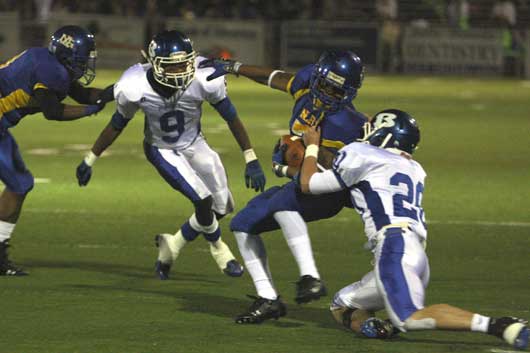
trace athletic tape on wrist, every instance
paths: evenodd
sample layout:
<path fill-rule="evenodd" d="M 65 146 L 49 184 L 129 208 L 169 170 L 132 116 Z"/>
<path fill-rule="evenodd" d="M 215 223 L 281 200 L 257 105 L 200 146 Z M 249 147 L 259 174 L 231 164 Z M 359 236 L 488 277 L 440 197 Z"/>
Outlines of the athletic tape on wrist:
<path fill-rule="evenodd" d="M 303 158 L 313 157 L 318 158 L 319 146 L 314 144 L 310 144 L 312 145 L 307 146 L 305 153 L 305 157 Z"/>
<path fill-rule="evenodd" d="M 280 73 L 284 73 L 284 71 L 280 70 L 276 70 L 272 71 L 268 78 L 267 84 L 270 88 L 271 86 L 272 80 L 276 74 Z"/>
<path fill-rule="evenodd" d="M 84 160 L 87 165 L 91 167 L 95 163 L 98 158 L 97 154 L 96 156 L 92 151 L 89 151 L 85 157 Z"/>
<path fill-rule="evenodd" d="M 247 164 L 252 161 L 257 160 L 257 157 L 253 149 L 248 149 L 244 151 L 243 152 L 245 161 Z"/>
<path fill-rule="evenodd" d="M 233 67 L 233 71 L 238 77 L 239 75 L 239 68 L 241 67 L 242 63 L 237 61 L 235 63 L 234 61 Z"/>

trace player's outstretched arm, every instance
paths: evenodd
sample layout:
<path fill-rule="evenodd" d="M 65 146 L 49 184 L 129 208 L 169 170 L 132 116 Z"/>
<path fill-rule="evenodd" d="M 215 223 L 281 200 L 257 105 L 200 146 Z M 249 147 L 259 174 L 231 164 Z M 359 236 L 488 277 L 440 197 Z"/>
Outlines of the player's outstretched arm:
<path fill-rule="evenodd" d="M 261 84 L 286 92 L 288 92 L 288 83 L 294 75 L 283 71 L 259 66 L 247 65 L 237 61 L 224 59 L 208 59 L 199 63 L 199 68 L 203 68 L 210 67 L 215 69 L 214 73 L 207 77 L 208 82 L 209 81 L 229 73 L 237 76 L 241 75 Z"/>
<path fill-rule="evenodd" d="M 69 96 L 74 99 L 77 103 L 90 105 L 91 104 L 105 104 L 114 100 L 114 84 L 109 85 L 103 89 L 87 87 L 84 87 L 76 81 L 70 85 L 68 93 Z"/>
<path fill-rule="evenodd" d="M 77 168 L 76 173 L 76 178 L 77 176 L 79 186 L 86 186 L 90 180 L 92 173 L 92 167 L 101 154 L 112 144 L 121 133 L 124 125 L 117 126 L 116 121 L 113 115 L 113 119 L 109 123 L 102 131 L 91 149 L 86 155 Z"/>
<path fill-rule="evenodd" d="M 104 104 L 76 105 L 68 105 L 62 104 L 56 94 L 50 90 L 41 88 L 43 89 L 36 89 L 29 105 L 35 107 L 39 107 L 46 119 L 60 121 L 68 121 L 75 120 L 95 114 L 104 108 Z"/>

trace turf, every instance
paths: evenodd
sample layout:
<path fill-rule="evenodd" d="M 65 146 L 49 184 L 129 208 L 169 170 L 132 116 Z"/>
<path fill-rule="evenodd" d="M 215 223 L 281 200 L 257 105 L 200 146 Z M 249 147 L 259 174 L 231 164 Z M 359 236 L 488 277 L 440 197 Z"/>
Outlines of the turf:
<path fill-rule="evenodd" d="M 166 184 L 142 155 L 143 117 L 139 114 L 105 156 L 96 163 L 92 180 L 86 189 L 76 186 L 75 168 L 114 111 L 112 103 L 99 116 L 72 123 L 48 122 L 39 115 L 27 117 L 12 131 L 34 176 L 43 179 L 29 196 L 13 238 L 12 257 L 32 274 L 25 278 L 0 278 L 0 353 L 64 352 L 264 352 L 488 352 L 511 349 L 499 340 L 479 334 L 435 332 L 408 333 L 389 343 L 360 339 L 336 326 L 327 310 L 329 298 L 302 307 L 294 304 L 294 282 L 299 276 L 282 235 L 276 231 L 265 236 L 275 283 L 288 305 L 288 317 L 258 326 L 237 326 L 232 319 L 251 303 L 244 295 L 255 293 L 249 275 L 235 280 L 222 275 L 209 255 L 206 242 L 200 238 L 183 250 L 169 282 L 157 281 L 152 270 L 156 255 L 152 237 L 158 232 L 173 232 L 191 213 L 190 203 Z M 430 284 L 426 303 L 446 302 L 488 315 L 513 315 L 529 318 L 530 280 L 530 105 L 530 83 L 523 81 L 487 79 L 396 77 L 368 76 L 356 102 L 358 109 L 370 115 L 383 108 L 397 107 L 415 114 L 422 128 L 422 142 L 416 156 L 428 173 L 424 203 L 429 226 Z M 309 225 L 317 262 L 331 294 L 370 271 L 370 255 L 362 249 L 364 235 L 358 215 L 349 210 L 330 220 Z M 268 168 L 271 149 L 278 135 L 286 131 L 292 101 L 288 96 L 242 79 L 230 80 L 229 92 L 247 127 L 267 174 L 268 186 L 282 183 Z M 205 104 L 202 126 L 210 144 L 222 154 L 238 210 L 255 194 L 243 186 L 243 158 L 223 121 Z M 101 71 L 94 85 L 103 87 L 117 79 L 119 72 Z M 222 222 L 224 237 L 236 253 L 237 249 L 227 221 Z"/>

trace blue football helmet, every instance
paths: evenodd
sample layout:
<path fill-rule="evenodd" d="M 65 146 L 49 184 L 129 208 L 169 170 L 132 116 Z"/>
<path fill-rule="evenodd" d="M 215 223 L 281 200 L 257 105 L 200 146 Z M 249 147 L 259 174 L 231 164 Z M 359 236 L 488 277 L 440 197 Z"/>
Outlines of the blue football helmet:
<path fill-rule="evenodd" d="M 97 54 L 94 36 L 86 30 L 78 26 L 69 25 L 59 28 L 52 36 L 48 48 L 49 52 L 56 57 L 59 62 L 70 72 L 74 81 L 77 80 L 83 85 L 87 85 L 92 82 L 96 75 L 96 64 Z"/>
<path fill-rule="evenodd" d="M 316 105 L 323 105 L 325 110 L 330 111 L 336 111 L 342 108 L 353 100 L 357 94 L 357 90 L 361 87 L 364 76 L 364 68 L 360 58 L 351 51 L 325 51 L 320 57 L 313 71 L 310 82 L 310 91 Z"/>
<path fill-rule="evenodd" d="M 362 140 L 372 145 L 384 148 L 394 148 L 412 154 L 415 150 L 420 140 L 420 132 L 419 127 L 415 119 L 410 115 L 403 111 L 395 109 L 387 109 L 376 114 L 369 125 L 368 131 L 365 131 L 365 136 Z"/>
<path fill-rule="evenodd" d="M 193 43 L 187 36 L 175 30 L 164 31 L 154 36 L 148 47 L 148 52 L 143 54 L 148 62 L 151 63 L 155 80 L 161 85 L 180 90 L 184 90 L 190 85 L 194 78 L 195 72 L 195 61 L 196 53 L 193 48 Z"/>

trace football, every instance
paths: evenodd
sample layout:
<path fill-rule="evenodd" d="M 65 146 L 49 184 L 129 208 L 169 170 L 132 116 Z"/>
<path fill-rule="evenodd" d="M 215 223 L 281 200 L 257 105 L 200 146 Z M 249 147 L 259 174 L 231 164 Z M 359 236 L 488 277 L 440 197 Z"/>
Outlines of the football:
<path fill-rule="evenodd" d="M 284 149 L 284 157 L 285 163 L 289 166 L 296 168 L 300 168 L 303 161 L 305 151 L 305 147 L 303 143 L 302 138 L 297 136 L 291 135 L 283 135 L 280 140 L 280 148 Z"/>

